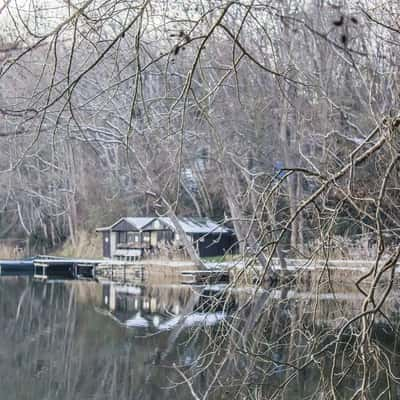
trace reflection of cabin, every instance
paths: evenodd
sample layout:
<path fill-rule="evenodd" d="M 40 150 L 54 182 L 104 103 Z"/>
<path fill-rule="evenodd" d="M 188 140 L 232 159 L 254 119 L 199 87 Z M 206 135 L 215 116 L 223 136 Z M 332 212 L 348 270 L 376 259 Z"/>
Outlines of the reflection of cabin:
<path fill-rule="evenodd" d="M 165 217 L 126 217 L 120 219 L 110 226 L 97 229 L 98 232 L 102 232 L 103 238 L 103 256 L 109 258 L 125 259 L 129 260 L 140 257 L 146 254 L 154 253 L 162 247 L 178 247 L 182 245 L 178 234 L 170 219 Z M 206 218 L 179 218 L 180 224 L 187 237 L 194 245 L 197 250 L 200 257 L 218 256 L 223 255 L 234 248 L 236 240 L 232 230 L 216 223 L 210 219 Z"/>
<path fill-rule="evenodd" d="M 184 327 L 213 325 L 224 319 L 231 312 L 236 309 L 236 303 L 234 298 L 230 296 L 223 290 L 213 287 L 195 289 L 187 286 L 165 286 L 157 287 L 108 285 L 102 285 L 103 296 L 102 307 L 108 310 L 116 320 L 127 327 L 138 328 L 147 328 L 159 330 L 168 330 L 180 326 Z"/>

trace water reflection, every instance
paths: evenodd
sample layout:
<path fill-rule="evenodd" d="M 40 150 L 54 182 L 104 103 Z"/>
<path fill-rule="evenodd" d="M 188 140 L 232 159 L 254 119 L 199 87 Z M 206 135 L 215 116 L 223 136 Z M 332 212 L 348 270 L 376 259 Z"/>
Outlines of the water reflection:
<path fill-rule="evenodd" d="M 359 367 L 358 322 L 343 332 L 338 349 L 340 357 L 332 361 L 338 333 L 361 308 L 364 297 L 358 291 L 339 288 L 335 292 L 313 293 L 282 289 L 257 291 L 250 289 L 203 288 L 178 285 L 144 285 L 130 286 L 73 281 L 60 282 L 37 282 L 25 277 L 1 277 L 0 282 L 0 391 L 2 400 L 47 399 L 186 399 L 193 398 L 192 391 L 200 398 L 221 400 L 236 398 L 270 399 L 275 393 L 280 399 L 329 398 L 333 384 L 338 399 L 348 399 L 358 389 L 363 377 Z M 382 393 L 388 379 L 387 370 L 393 376 L 400 375 L 397 338 L 399 300 L 398 293 L 393 292 L 376 318 L 373 333 L 369 339 L 371 345 L 368 398 L 375 399 Z M 391 388 L 380 398 L 399 398 L 400 392 L 395 379 L 391 379 Z M 353 362 L 357 366 L 346 375 L 342 374 Z"/>
<path fill-rule="evenodd" d="M 235 308 L 235 299 L 221 287 L 193 287 L 180 285 L 158 286 L 128 286 L 113 284 L 104 284 L 102 288 L 103 296 L 102 308 L 109 311 L 113 318 L 126 327 L 145 328 L 152 332 L 170 330 L 177 327 L 188 328 L 199 326 L 211 326 L 227 319 L 229 315 Z"/>
<path fill-rule="evenodd" d="M 181 400 L 190 397 L 186 386 L 174 384 L 181 379 L 171 365 L 186 365 L 201 353 L 203 346 L 201 339 L 194 338 L 190 346 L 181 346 L 182 340 L 187 340 L 184 331 L 171 347 L 168 334 L 162 334 L 138 338 L 138 331 L 124 328 L 107 315 L 94 311 L 103 308 L 108 287 L 91 282 L 35 282 L 25 278 L 1 278 L 0 283 L 0 328 L 0 362 L 1 374 L 0 387 L 1 399 L 118 399 L 161 399 L 173 396 Z M 154 301 L 150 302 L 145 309 L 154 308 Z"/>

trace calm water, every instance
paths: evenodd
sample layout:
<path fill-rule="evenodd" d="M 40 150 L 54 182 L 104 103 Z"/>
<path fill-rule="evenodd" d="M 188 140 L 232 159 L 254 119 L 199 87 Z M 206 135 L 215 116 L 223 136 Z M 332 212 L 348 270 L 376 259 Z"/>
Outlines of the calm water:
<path fill-rule="evenodd" d="M 339 355 L 332 370 L 332 356 L 335 352 L 335 337 L 348 319 L 359 309 L 362 297 L 353 292 L 322 293 L 316 303 L 308 293 L 278 290 L 255 293 L 251 290 L 237 290 L 226 293 L 217 287 L 199 288 L 177 285 L 151 286 L 126 286 L 72 281 L 39 283 L 26 277 L 2 277 L 0 281 L 0 391 L 2 400 L 47 399 L 189 399 L 195 397 L 209 399 L 252 399 L 283 398 L 292 400 L 305 398 L 326 399 L 331 391 L 330 385 L 334 383 L 337 398 L 349 399 L 359 386 L 363 376 L 357 345 L 358 323 L 344 331 L 336 351 Z M 370 337 L 370 361 L 368 398 L 391 398 L 400 398 L 396 375 L 400 376 L 396 334 L 399 305 L 397 294 L 393 294 L 387 302 L 384 316 L 378 316 Z M 342 372 L 354 364 L 347 375 Z M 385 391 L 389 374 L 390 388 Z M 392 320 L 393 326 L 387 323 L 386 316 Z"/>

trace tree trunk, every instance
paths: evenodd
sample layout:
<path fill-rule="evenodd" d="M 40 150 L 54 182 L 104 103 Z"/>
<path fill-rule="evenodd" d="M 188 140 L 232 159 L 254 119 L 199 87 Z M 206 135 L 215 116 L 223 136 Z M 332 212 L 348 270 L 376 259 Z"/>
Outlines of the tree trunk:
<path fill-rule="evenodd" d="M 174 211 L 169 205 L 169 203 L 164 201 L 164 203 L 168 208 L 167 215 L 171 220 L 179 236 L 183 243 L 185 248 L 189 255 L 191 259 L 195 264 L 198 269 L 206 270 L 204 263 L 201 260 L 194 247 L 192 243 L 188 238 L 179 221 L 179 220 Z"/>

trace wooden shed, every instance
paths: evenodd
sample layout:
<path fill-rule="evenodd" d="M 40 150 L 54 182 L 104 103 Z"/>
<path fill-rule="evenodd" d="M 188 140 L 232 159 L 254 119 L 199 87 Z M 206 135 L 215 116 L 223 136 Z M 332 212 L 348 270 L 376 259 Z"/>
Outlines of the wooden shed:
<path fill-rule="evenodd" d="M 125 217 L 120 219 L 110 226 L 96 229 L 103 234 L 103 257 L 132 260 L 142 257 L 145 253 L 150 254 L 156 251 L 161 246 L 174 246 L 178 247 L 182 244 L 180 238 L 170 218 L 164 217 Z M 182 229 L 197 250 L 200 257 L 205 257 L 222 256 L 228 251 L 232 252 L 236 247 L 236 238 L 232 230 L 208 218 L 195 218 L 183 217 L 178 219 Z"/>

